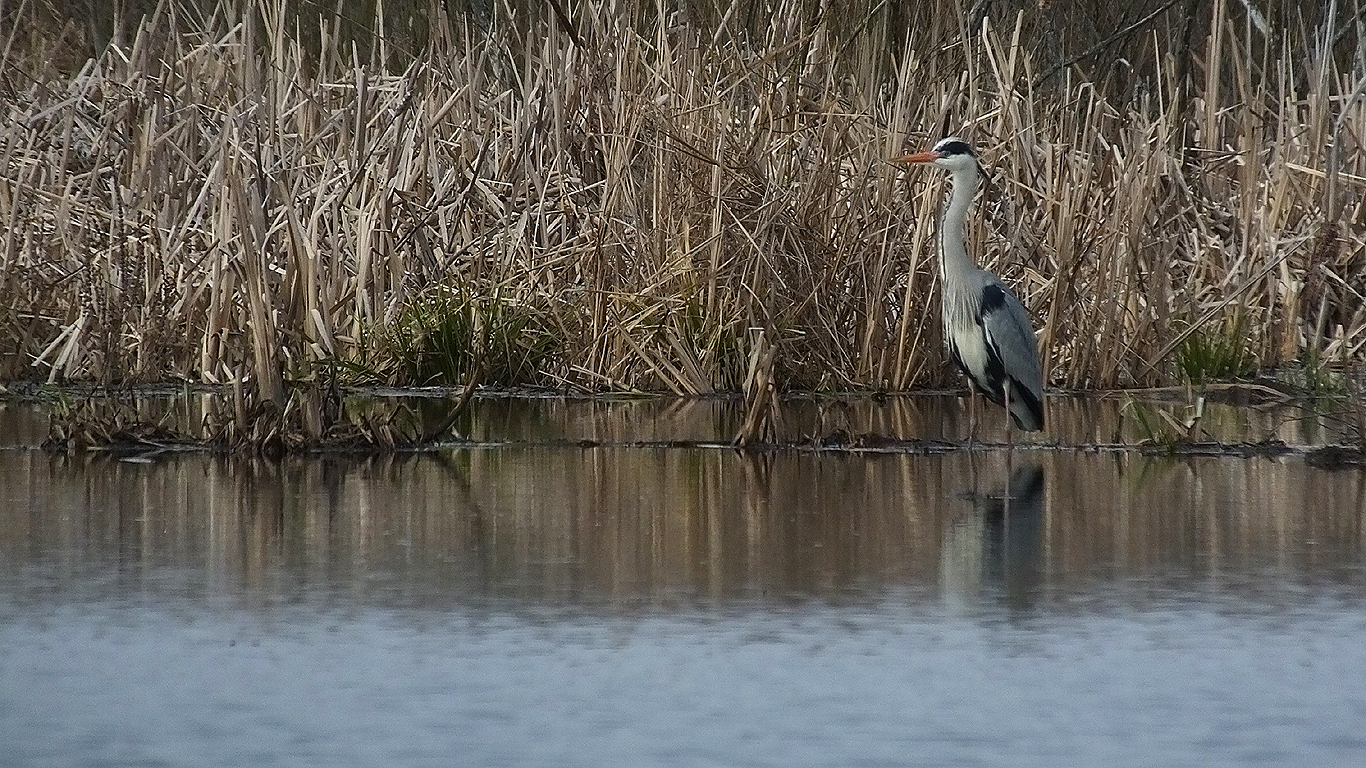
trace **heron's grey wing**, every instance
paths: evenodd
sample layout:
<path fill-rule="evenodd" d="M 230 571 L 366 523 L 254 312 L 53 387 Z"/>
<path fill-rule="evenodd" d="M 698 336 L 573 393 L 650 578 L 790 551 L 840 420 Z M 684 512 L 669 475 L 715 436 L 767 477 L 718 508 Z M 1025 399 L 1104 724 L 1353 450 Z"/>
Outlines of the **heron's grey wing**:
<path fill-rule="evenodd" d="M 1012 388 L 1024 395 L 1030 410 L 1038 414 L 1041 423 L 1043 387 L 1041 369 L 1034 332 L 1028 314 L 1019 300 L 1000 281 L 994 281 L 983 288 L 981 311 L 982 325 L 988 346 L 1000 361 L 1006 375 L 1015 382 Z"/>
<path fill-rule="evenodd" d="M 1042 388 L 1041 371 L 1034 332 L 1027 312 L 1019 300 L 1003 284 L 995 283 L 984 287 L 981 307 L 982 325 L 988 344 L 1001 361 L 1006 374 L 1028 387 L 1038 391 Z"/>

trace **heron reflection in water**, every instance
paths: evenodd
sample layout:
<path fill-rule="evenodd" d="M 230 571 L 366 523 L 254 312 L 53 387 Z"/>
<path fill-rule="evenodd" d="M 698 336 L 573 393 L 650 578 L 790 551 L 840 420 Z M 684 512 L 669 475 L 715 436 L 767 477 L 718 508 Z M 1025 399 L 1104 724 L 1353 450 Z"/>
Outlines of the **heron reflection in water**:
<path fill-rule="evenodd" d="M 1045 476 L 1041 466 L 1030 463 L 1016 466 L 1004 484 L 987 493 L 970 492 L 964 497 L 972 503 L 971 510 L 945 523 L 942 536 L 941 559 L 941 584 L 946 594 L 961 597 L 978 597 L 984 588 L 992 589 L 1012 605 L 1028 605 L 1036 594 L 1041 570 L 1043 530 L 1045 522 Z"/>

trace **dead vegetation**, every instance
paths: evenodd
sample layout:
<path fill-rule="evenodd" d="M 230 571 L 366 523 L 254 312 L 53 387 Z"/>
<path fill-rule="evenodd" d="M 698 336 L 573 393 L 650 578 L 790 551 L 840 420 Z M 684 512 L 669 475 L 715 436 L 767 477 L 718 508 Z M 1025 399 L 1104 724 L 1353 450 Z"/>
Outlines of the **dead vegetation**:
<path fill-rule="evenodd" d="M 941 1 L 914 11 L 879 6 L 835 17 L 800 1 L 722 11 L 698 4 L 662 14 L 652 2 L 551 3 L 543 15 L 504 7 L 452 18 L 438 2 L 410 11 L 425 19 L 422 49 L 396 54 L 377 19 L 368 55 L 338 39 L 339 16 L 295 14 L 287 3 L 193 5 L 166 0 L 115 34 L 93 59 L 70 55 L 81 32 L 41 2 L 4 9 L 11 30 L 0 60 L 0 220 L 0 377 L 128 383 L 175 380 L 224 385 L 234 394 L 221 415 L 247 443 L 255 430 L 318 439 L 337 426 L 325 369 L 368 382 L 471 384 L 497 370 L 521 382 L 593 390 L 750 393 L 754 440 L 770 432 L 766 406 L 781 389 L 898 391 L 955 381 L 938 342 L 933 233 L 942 186 L 924 176 L 903 176 L 883 159 L 952 131 L 974 140 L 993 173 L 970 236 L 983 261 L 1007 278 L 1036 317 L 1047 378 L 1054 387 L 1156 386 L 1190 378 L 1191 350 L 1234 348 L 1240 370 L 1358 362 L 1366 342 L 1366 257 L 1363 252 L 1366 35 L 1335 4 L 1311 17 L 1274 3 L 1194 2 L 1199 21 L 1174 22 L 1175 4 L 1137 3 L 1083 56 L 1051 46 L 1060 14 L 991 14 Z M 442 306 L 452 314 L 440 339 L 420 332 Z"/>

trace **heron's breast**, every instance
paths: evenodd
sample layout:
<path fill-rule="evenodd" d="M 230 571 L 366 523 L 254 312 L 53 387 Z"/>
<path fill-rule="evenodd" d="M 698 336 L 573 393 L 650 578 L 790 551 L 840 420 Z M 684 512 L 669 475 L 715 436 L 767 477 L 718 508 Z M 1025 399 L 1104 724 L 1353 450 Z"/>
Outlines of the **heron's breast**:
<path fill-rule="evenodd" d="M 977 378 L 982 379 L 985 375 L 988 365 L 988 353 L 984 332 L 977 320 L 977 303 L 972 300 L 975 291 L 964 290 L 957 285 L 949 285 L 942 306 L 945 341 L 950 345 L 963 365 Z"/>
<path fill-rule="evenodd" d="M 950 332 L 946 336 L 956 353 L 963 366 L 967 368 L 975 377 L 981 379 L 985 377 L 988 366 L 988 353 L 982 329 L 974 323 L 969 322 L 969 325 L 956 327 Z"/>

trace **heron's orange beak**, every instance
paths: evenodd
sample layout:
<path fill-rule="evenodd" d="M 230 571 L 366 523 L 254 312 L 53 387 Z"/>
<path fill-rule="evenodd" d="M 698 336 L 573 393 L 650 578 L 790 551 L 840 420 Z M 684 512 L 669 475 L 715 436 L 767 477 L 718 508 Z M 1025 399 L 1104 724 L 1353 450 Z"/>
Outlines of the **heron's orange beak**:
<path fill-rule="evenodd" d="M 895 163 L 921 163 L 932 162 L 940 158 L 939 153 L 932 151 L 925 151 L 892 158 L 889 162 Z"/>

